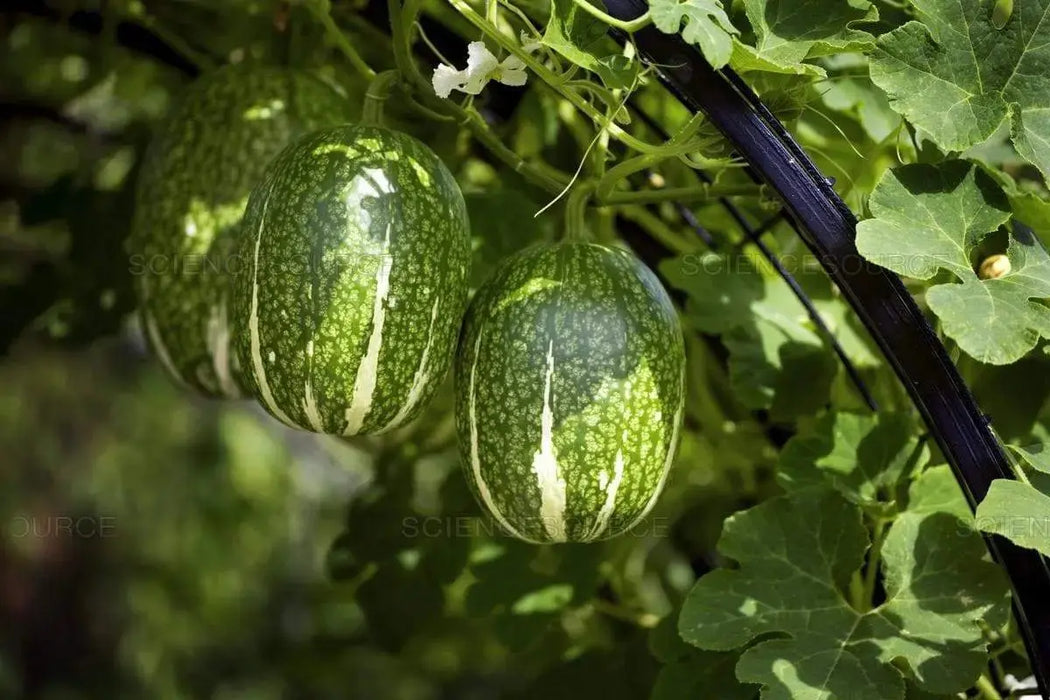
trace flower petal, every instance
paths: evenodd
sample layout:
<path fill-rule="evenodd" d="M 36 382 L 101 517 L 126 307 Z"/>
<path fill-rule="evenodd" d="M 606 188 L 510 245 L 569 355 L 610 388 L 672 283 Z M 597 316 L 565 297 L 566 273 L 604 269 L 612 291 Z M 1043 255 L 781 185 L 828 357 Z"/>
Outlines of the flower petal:
<path fill-rule="evenodd" d="M 500 70 L 498 71 L 497 80 L 501 83 L 510 86 L 522 86 L 526 84 L 527 78 L 524 61 L 513 55 L 506 58 L 500 65 Z"/>
<path fill-rule="evenodd" d="M 448 98 L 454 88 L 462 90 L 465 82 L 467 80 L 466 71 L 457 71 L 452 67 L 441 63 L 435 70 L 432 77 L 432 83 L 435 93 L 442 98 Z"/>
<path fill-rule="evenodd" d="M 468 44 L 468 61 L 466 70 L 470 78 L 481 77 L 487 79 L 495 69 L 499 66 L 499 62 L 483 43 L 479 41 L 475 41 Z"/>
<path fill-rule="evenodd" d="M 517 87 L 525 85 L 527 81 L 527 74 L 525 70 L 510 70 L 504 69 L 498 79 L 498 82 L 508 86 L 513 86 Z"/>

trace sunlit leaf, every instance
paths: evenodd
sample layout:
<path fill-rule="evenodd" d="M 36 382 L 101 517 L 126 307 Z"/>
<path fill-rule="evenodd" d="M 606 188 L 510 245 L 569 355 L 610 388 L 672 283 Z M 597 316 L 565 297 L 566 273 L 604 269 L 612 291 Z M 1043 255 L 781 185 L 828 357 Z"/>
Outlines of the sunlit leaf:
<path fill-rule="evenodd" d="M 964 161 L 948 161 L 937 166 L 921 164 L 899 167 L 885 176 L 871 197 L 870 207 L 874 218 L 859 223 L 856 245 L 863 256 L 904 276 L 930 280 L 941 268 L 949 271 L 962 283 L 936 285 L 927 291 L 927 302 L 943 323 L 944 330 L 964 351 L 982 362 L 1004 364 L 1016 361 L 1034 346 L 1040 336 L 1050 336 L 1050 309 L 1032 299 L 1050 298 L 1050 258 L 1042 247 L 1024 231 L 1015 227 L 1006 252 L 1007 272 L 992 279 L 980 279 L 974 267 L 980 262 L 970 259 L 984 238 L 1010 218 L 1009 205 L 1000 187 L 980 169 Z"/>
<path fill-rule="evenodd" d="M 976 515 L 977 527 L 982 531 L 1000 535 L 1023 547 L 1034 549 L 1050 557 L 1050 497 L 1029 484 L 1007 479 L 996 479 L 992 484 L 984 500 L 979 504 Z"/>
<path fill-rule="evenodd" d="M 782 700 L 803 697 L 824 700 L 840 697 L 874 700 L 903 699 L 905 678 L 894 663 L 906 665 L 921 690 L 937 693 L 957 692 L 969 686 L 981 672 L 985 663 L 984 642 L 977 622 L 1002 596 L 1005 587 L 997 567 L 981 559 L 985 548 L 976 533 L 960 528 L 958 519 L 945 513 L 924 514 L 904 513 L 893 523 L 882 548 L 885 576 L 886 601 L 869 612 L 853 609 L 844 596 L 850 578 L 860 566 L 870 542 L 857 508 L 833 493 L 811 490 L 769 501 L 729 518 L 718 549 L 741 564 L 739 570 L 720 570 L 702 577 L 684 604 L 678 627 L 684 639 L 704 649 L 732 650 L 771 633 L 778 638 L 760 640 L 744 652 L 736 669 L 739 680 L 763 684 L 763 698 Z"/>
<path fill-rule="evenodd" d="M 744 8 L 757 37 L 754 53 L 758 58 L 780 66 L 791 67 L 800 64 L 809 57 L 839 51 L 863 51 L 874 47 L 874 37 L 856 26 L 878 19 L 877 9 L 867 0 L 744 0 Z"/>
<path fill-rule="evenodd" d="M 1000 29 L 988 5 L 977 0 L 912 0 L 918 18 L 879 38 L 871 69 L 872 79 L 889 94 L 894 107 L 946 150 L 962 150 L 986 140 L 1008 117 L 1011 121 L 1014 144 L 1022 155 L 1050 176 L 1050 0 L 1027 0 L 1019 3 Z"/>
<path fill-rule="evenodd" d="M 698 46 L 709 63 L 715 68 L 720 68 L 728 63 L 733 51 L 733 35 L 738 33 L 725 11 L 720 0 L 651 0 L 650 11 L 655 26 L 664 33 L 680 34 L 685 41 Z"/>

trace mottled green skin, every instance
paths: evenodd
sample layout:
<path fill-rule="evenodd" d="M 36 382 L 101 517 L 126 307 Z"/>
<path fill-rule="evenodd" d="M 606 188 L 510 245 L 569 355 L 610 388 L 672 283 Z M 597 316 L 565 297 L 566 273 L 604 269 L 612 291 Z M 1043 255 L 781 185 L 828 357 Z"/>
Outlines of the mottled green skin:
<path fill-rule="evenodd" d="M 684 349 L 682 333 L 674 307 L 654 274 L 627 251 L 588 243 L 571 242 L 530 248 L 509 259 L 479 291 L 468 310 L 456 359 L 456 420 L 465 474 L 479 502 L 509 534 L 531 541 L 589 541 L 621 534 L 645 516 L 661 490 L 675 451 L 683 401 Z M 557 461 L 556 479 L 564 482 L 564 510 L 545 508 L 538 462 L 542 462 L 545 404 L 552 419 L 548 454 Z M 560 491 L 548 477 L 548 495 Z M 618 461 L 622 471 L 617 485 L 615 475 Z"/>
<path fill-rule="evenodd" d="M 354 110 L 348 101 L 326 84 L 307 74 L 276 67 L 227 66 L 195 82 L 159 128 L 149 148 L 137 186 L 136 212 L 127 247 L 138 293 L 143 327 L 157 356 L 175 379 L 206 395 L 233 397 L 241 394 L 239 372 L 229 351 L 228 298 L 228 289 L 234 265 L 230 258 L 247 198 L 269 161 L 293 139 L 315 128 L 346 122 Z"/>
<path fill-rule="evenodd" d="M 468 219 L 462 195 L 451 173 L 430 149 L 410 136 L 377 127 L 349 126 L 321 130 L 305 137 L 278 155 L 250 197 L 239 247 L 240 266 L 234 290 L 234 323 L 236 348 L 249 390 L 272 415 L 290 425 L 312 431 L 347 435 L 383 432 L 412 420 L 432 397 L 449 368 L 466 303 L 470 256 Z"/>

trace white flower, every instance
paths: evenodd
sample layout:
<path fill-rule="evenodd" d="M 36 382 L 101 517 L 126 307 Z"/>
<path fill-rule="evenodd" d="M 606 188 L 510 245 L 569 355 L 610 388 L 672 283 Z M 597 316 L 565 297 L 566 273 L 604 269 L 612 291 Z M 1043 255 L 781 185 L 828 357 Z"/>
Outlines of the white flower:
<path fill-rule="evenodd" d="M 509 86 L 523 86 L 526 82 L 527 76 L 524 63 L 515 56 L 509 56 L 500 63 L 481 41 L 468 44 L 468 60 L 466 69 L 456 71 L 454 67 L 442 64 L 436 68 L 432 77 L 433 88 L 439 97 L 448 98 L 453 90 L 458 90 L 471 95 L 477 95 L 491 79 Z"/>
<path fill-rule="evenodd" d="M 448 98 L 452 90 L 461 88 L 465 79 L 464 75 L 466 71 L 457 71 L 449 65 L 441 64 L 436 68 L 432 77 L 432 84 L 435 92 L 439 97 Z"/>

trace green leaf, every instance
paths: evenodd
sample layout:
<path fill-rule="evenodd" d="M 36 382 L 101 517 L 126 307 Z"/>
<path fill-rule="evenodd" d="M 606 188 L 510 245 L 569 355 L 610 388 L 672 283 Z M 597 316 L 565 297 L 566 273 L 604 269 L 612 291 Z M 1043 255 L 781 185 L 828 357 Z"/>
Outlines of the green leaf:
<path fill-rule="evenodd" d="M 975 532 L 960 528 L 959 519 L 945 513 L 902 513 L 890 528 L 882 549 L 887 601 L 873 610 L 861 613 L 850 606 L 842 595 L 850 578 L 860 566 L 870 542 L 858 508 L 833 492 L 808 490 L 771 500 L 728 519 L 718 550 L 741 563 L 738 570 L 720 570 L 704 576 L 687 596 L 678 625 L 684 639 L 706 650 L 736 649 L 769 634 L 777 638 L 760 640 L 743 653 L 736 672 L 741 681 L 763 684 L 763 700 L 852 698 L 856 700 L 899 700 L 905 696 L 904 676 L 897 666 L 906 666 L 918 687 L 930 693 L 951 693 L 966 689 L 979 677 L 986 659 L 978 620 L 1002 598 L 1005 585 L 997 566 L 981 559 L 985 547 Z"/>
<path fill-rule="evenodd" d="M 983 171 L 964 161 L 953 160 L 936 165 L 922 164 L 906 165 L 887 172 L 871 196 L 870 207 L 873 217 L 858 224 L 857 247 L 865 258 L 902 275 L 923 280 L 932 278 L 940 268 L 947 269 L 963 280 L 977 279 L 969 255 L 984 237 L 1009 219 L 1009 207 L 1001 190 Z"/>
<path fill-rule="evenodd" d="M 839 412 L 824 414 L 809 433 L 795 435 L 785 446 L 781 454 L 778 475 L 781 486 L 790 491 L 817 485 L 832 486 L 850 500 L 861 505 L 870 505 L 893 497 L 893 488 L 906 470 L 922 468 L 929 459 L 929 449 L 916 438 L 914 422 L 908 415 L 899 413 L 863 414 Z"/>
<path fill-rule="evenodd" d="M 882 365 L 882 359 L 872 340 L 856 317 L 852 307 L 833 291 L 827 298 L 816 298 L 810 288 L 815 285 L 803 284 L 810 297 L 829 329 L 835 336 L 843 350 L 858 368 L 874 368 Z M 825 283 L 826 279 L 818 282 Z"/>
<path fill-rule="evenodd" d="M 744 8 L 756 35 L 755 57 L 783 67 L 801 64 L 807 58 L 828 53 L 851 51 L 867 51 L 874 47 L 874 37 L 869 33 L 853 28 L 858 23 L 878 20 L 878 10 L 867 0 L 744 0 Z"/>
<path fill-rule="evenodd" d="M 534 217 L 540 207 L 519 190 L 506 187 L 479 193 L 469 193 L 464 196 L 472 231 L 472 258 L 470 285 L 472 289 L 478 288 L 505 258 L 532 244 L 550 240 L 553 234 L 549 217 Z"/>
<path fill-rule="evenodd" d="M 1014 214 L 1017 219 L 1035 230 L 1044 234 L 1044 244 L 1046 240 L 1045 234 L 1050 232 L 1050 201 L 1034 192 L 1015 190 L 1007 191 Z"/>
<path fill-rule="evenodd" d="M 1030 298 L 1050 298 L 1050 255 L 1028 232 L 1016 229 L 1006 253 L 1011 264 L 1011 272 L 997 279 L 967 281 L 958 285 L 940 285 L 927 291 L 927 301 L 930 307 L 942 320 L 945 333 L 957 341 L 962 349 L 979 361 L 994 364 L 1007 364 L 1019 359 L 1036 345 L 1040 336 L 1050 338 L 1050 310 L 1044 304 L 1031 302 Z"/>
<path fill-rule="evenodd" d="M 687 42 L 698 46 L 706 59 L 714 69 L 721 68 L 727 64 L 733 52 L 733 35 L 738 33 L 723 8 L 722 3 L 718 0 L 650 0 L 650 11 L 653 22 L 657 29 L 665 33 L 676 34 L 681 33 L 682 38 Z"/>
<path fill-rule="evenodd" d="M 686 643 L 678 634 L 676 613 L 663 616 L 649 634 L 648 643 L 650 653 L 660 662 L 667 663 L 684 659 L 697 653 L 696 648 Z"/>
<path fill-rule="evenodd" d="M 687 255 L 666 262 L 659 267 L 671 284 L 687 293 L 686 318 L 699 331 L 721 334 L 729 353 L 730 380 L 741 401 L 750 408 L 769 409 L 776 420 L 814 413 L 825 405 L 836 368 L 835 362 L 816 333 L 811 330 L 807 313 L 780 277 L 764 277 L 745 256 L 724 257 L 713 253 Z"/>
<path fill-rule="evenodd" d="M 638 61 L 627 61 L 624 56 L 608 54 L 607 25 L 582 9 L 572 0 L 552 0 L 550 17 L 541 42 L 574 64 L 599 75 L 605 85 L 611 89 L 626 88 L 632 84 L 639 70 Z M 587 0 L 602 8 L 601 0 Z"/>
<path fill-rule="evenodd" d="M 883 140 L 902 120 L 884 103 L 881 114 L 875 109 L 864 106 L 871 104 L 878 89 L 868 81 L 868 93 L 864 95 L 864 83 L 858 79 L 842 79 L 834 75 L 824 96 L 839 100 L 834 104 L 843 106 L 841 112 L 815 108 L 806 109 L 796 122 L 795 129 L 799 143 L 811 153 L 815 163 L 821 171 L 836 178 L 836 188 L 853 211 L 863 211 L 872 192 L 887 169 L 898 164 L 898 156 L 892 140 Z M 875 138 L 869 128 L 879 131 L 890 129 Z"/>
<path fill-rule="evenodd" d="M 895 108 L 946 150 L 960 151 L 985 141 L 1010 116 L 1014 143 L 1020 154 L 1050 177 L 1050 0 L 1026 0 L 1018 5 L 1002 29 L 996 28 L 989 5 L 978 0 L 911 0 L 918 18 L 879 38 L 871 66 L 872 79 L 888 93 Z"/>
<path fill-rule="evenodd" d="M 1010 218 L 1010 207 L 1001 188 L 981 169 L 963 161 L 947 161 L 938 165 L 918 164 L 903 166 L 886 174 L 871 197 L 870 207 L 874 217 L 858 224 L 857 247 L 865 258 L 903 275 L 928 280 L 940 269 L 948 270 L 963 283 L 932 286 L 926 294 L 927 304 L 942 320 L 944 332 L 955 340 L 965 352 L 982 362 L 1001 365 L 1014 362 L 1034 347 L 1040 335 L 1050 337 L 1050 309 L 1029 299 L 1050 297 L 1050 257 L 1023 229 L 1015 229 L 1007 250 L 1011 270 L 1000 278 L 980 280 L 974 270 L 972 256 L 983 239 Z"/>
<path fill-rule="evenodd" d="M 908 684 L 906 689 L 905 700 L 957 700 L 958 696 L 956 695 L 949 695 L 949 696 L 927 693 L 918 689 L 913 684 Z"/>
<path fill-rule="evenodd" d="M 398 650 L 424 626 L 439 619 L 444 605 L 444 596 L 438 581 L 424 568 L 412 565 L 410 557 L 407 561 L 393 560 L 381 564 L 374 576 L 363 583 L 357 592 L 357 600 L 363 611 L 373 638 L 384 648 L 393 651 Z"/>
<path fill-rule="evenodd" d="M 730 258 L 709 252 L 698 255 L 692 254 L 664 262 L 660 267 L 661 271 L 672 285 L 688 294 L 686 309 L 690 320 L 698 329 L 710 333 L 721 334 L 738 327 L 746 326 L 750 321 L 752 306 L 760 301 L 764 294 L 763 281 L 757 270 L 745 258 L 738 256 Z"/>
<path fill-rule="evenodd" d="M 665 616 L 649 634 L 649 651 L 662 665 L 648 700 L 683 700 L 706 696 L 709 688 L 719 688 L 719 700 L 753 700 L 757 694 L 756 686 L 742 684 L 736 679 L 734 668 L 739 655 L 734 653 L 703 651 L 687 643 L 678 635 L 677 613 Z"/>
<path fill-rule="evenodd" d="M 822 67 L 812 64 L 802 63 L 782 64 L 761 56 L 755 48 L 743 43 L 739 39 L 733 38 L 733 50 L 730 63 L 735 70 L 740 73 L 758 71 L 779 74 L 792 74 L 823 77 L 827 74 Z"/>
<path fill-rule="evenodd" d="M 505 697 L 509 700 L 532 700 L 537 697 L 546 700 L 577 700 L 582 697 L 598 697 L 604 700 L 634 700 L 645 697 L 653 685 L 657 669 L 657 665 L 644 649 L 644 636 L 637 634 L 627 639 L 619 639 L 612 649 L 590 650 L 552 665 L 518 692 L 500 693 L 500 697 Z"/>
<path fill-rule="evenodd" d="M 960 356 L 960 367 L 983 413 L 990 417 L 993 425 L 1002 439 L 1018 444 L 1049 440 L 1050 436 L 1029 437 L 1038 428 L 1037 421 L 1050 395 L 1050 356 L 1045 352 L 1033 352 L 1011 365 L 993 365 L 981 364 L 967 356 Z"/>
<path fill-rule="evenodd" d="M 1033 99 L 1026 109 L 1015 103 L 1011 107 L 1011 130 L 1012 140 L 1020 155 L 1039 169 L 1045 177 L 1050 178 L 1050 105 L 1042 104 L 1043 100 L 1050 102 L 1044 94 L 1037 104 Z M 1040 64 L 1044 72 L 1050 69 L 1050 54 Z M 1038 88 L 1044 90 L 1050 89 L 1050 82 L 1046 82 L 1044 73 L 1044 84 Z"/>
<path fill-rule="evenodd" d="M 973 517 L 958 481 L 948 465 L 938 465 L 927 469 L 912 483 L 909 489 L 908 512 L 916 514 L 947 513 L 955 516 L 963 523 L 969 522 Z"/>
<path fill-rule="evenodd" d="M 1008 479 L 994 480 L 985 498 L 978 506 L 976 517 L 977 527 L 982 531 L 1003 536 L 1020 546 L 1037 550 L 1044 555 L 1050 556 L 1050 497 L 1028 484 Z"/>
<path fill-rule="evenodd" d="M 1045 245 L 1048 241 L 1047 234 L 1050 234 L 1050 199 L 1046 198 L 1045 191 L 1036 183 L 1029 180 L 1019 181 L 999 168 L 1003 167 L 1003 159 L 989 159 L 985 165 L 987 174 L 996 180 L 1004 190 L 1012 208 L 1014 218 L 1031 228 L 1040 236 Z"/>
<path fill-rule="evenodd" d="M 1043 473 L 1050 474 L 1050 454 L 1046 449 L 1046 444 L 1035 444 L 1023 447 L 1014 445 L 1008 445 L 1009 448 L 1017 454 L 1032 468 Z"/>
<path fill-rule="evenodd" d="M 873 143 L 877 144 L 887 138 L 900 126 L 901 118 L 892 109 L 884 93 L 865 76 L 859 77 L 836 76 L 826 87 L 822 87 L 821 99 L 827 107 L 854 115 Z M 858 64 L 862 69 L 864 64 Z"/>

